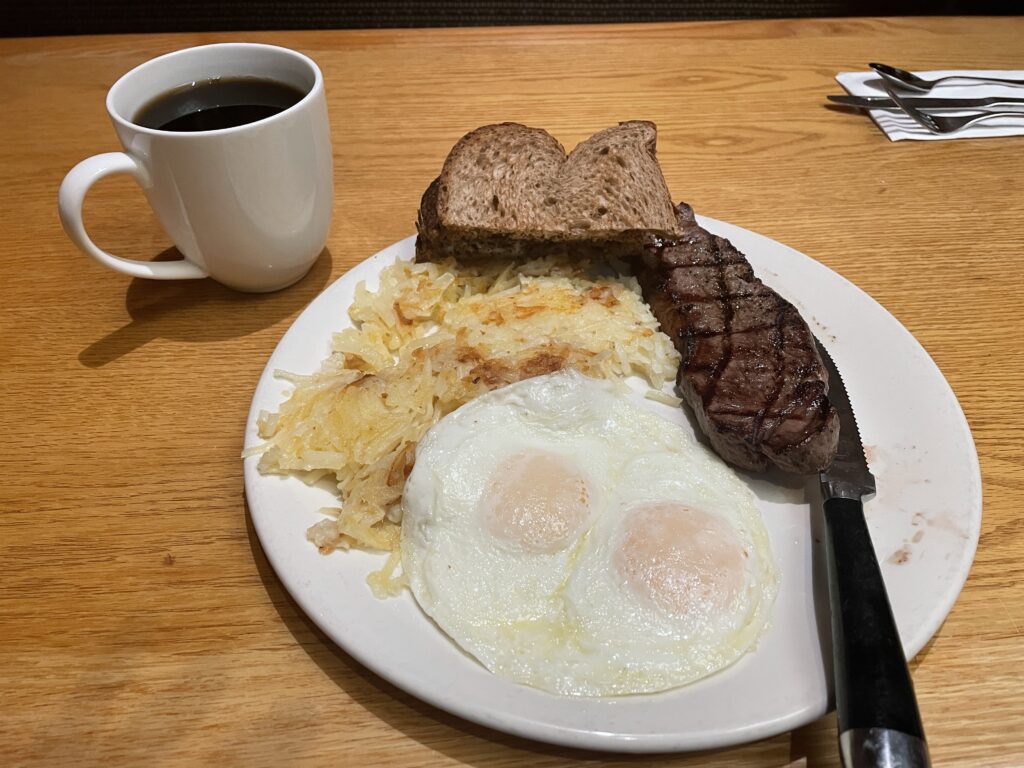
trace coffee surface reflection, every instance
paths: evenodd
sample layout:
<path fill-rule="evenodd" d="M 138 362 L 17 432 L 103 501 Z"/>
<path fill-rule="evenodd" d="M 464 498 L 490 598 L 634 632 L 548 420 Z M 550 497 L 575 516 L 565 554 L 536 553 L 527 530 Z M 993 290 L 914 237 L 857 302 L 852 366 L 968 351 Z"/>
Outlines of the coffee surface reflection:
<path fill-rule="evenodd" d="M 268 118 L 295 105 L 307 94 L 291 85 L 268 79 L 252 77 L 218 78 L 187 84 L 157 96 L 142 107 L 132 121 L 142 127 L 175 132 L 192 132 L 216 130 L 244 125 Z"/>

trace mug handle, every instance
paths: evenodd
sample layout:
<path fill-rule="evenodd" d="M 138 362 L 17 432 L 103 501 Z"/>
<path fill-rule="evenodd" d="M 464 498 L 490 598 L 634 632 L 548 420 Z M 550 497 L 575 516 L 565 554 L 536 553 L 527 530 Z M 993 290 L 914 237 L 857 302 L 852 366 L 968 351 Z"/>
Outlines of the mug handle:
<path fill-rule="evenodd" d="M 117 173 L 128 173 L 145 189 L 151 184 L 146 170 L 135 159 L 123 152 L 111 152 L 90 157 L 76 165 L 65 177 L 59 190 L 58 201 L 59 214 L 64 230 L 73 242 L 84 252 L 106 266 L 134 277 L 166 280 L 206 278 L 208 274 L 197 265 L 184 259 L 170 262 L 146 262 L 117 257 L 99 248 L 86 233 L 82 218 L 82 209 L 85 197 L 92 185 L 106 176 Z"/>

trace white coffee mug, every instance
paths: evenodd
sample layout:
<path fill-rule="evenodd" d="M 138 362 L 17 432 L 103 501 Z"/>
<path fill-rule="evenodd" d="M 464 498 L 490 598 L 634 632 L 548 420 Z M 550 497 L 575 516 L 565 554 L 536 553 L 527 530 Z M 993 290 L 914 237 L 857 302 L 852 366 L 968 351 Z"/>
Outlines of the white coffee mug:
<path fill-rule="evenodd" d="M 59 212 L 65 231 L 80 249 L 108 267 L 135 277 L 162 279 L 212 278 L 240 291 L 262 292 L 277 290 L 298 281 L 310 268 L 326 244 L 332 208 L 333 178 L 330 133 L 322 73 L 309 57 L 288 49 L 263 44 L 227 43 L 184 49 L 148 61 L 122 76 L 109 91 L 105 104 L 124 151 L 96 155 L 78 164 L 64 179 L 59 192 Z M 176 132 L 143 127 L 132 122 L 141 109 L 157 97 L 191 82 L 236 77 L 266 78 L 296 87 L 306 94 L 297 104 L 270 117 L 240 126 L 208 131 Z M 88 189 L 101 178 L 116 173 L 128 173 L 141 185 L 153 210 L 184 260 L 165 262 L 147 262 L 119 258 L 97 247 L 85 231 L 81 209 Z"/>

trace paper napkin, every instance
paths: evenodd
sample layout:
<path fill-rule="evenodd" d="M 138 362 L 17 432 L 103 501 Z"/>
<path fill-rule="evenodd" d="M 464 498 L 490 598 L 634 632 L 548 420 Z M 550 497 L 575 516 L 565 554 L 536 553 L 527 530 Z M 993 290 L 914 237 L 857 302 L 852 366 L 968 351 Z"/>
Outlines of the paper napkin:
<path fill-rule="evenodd" d="M 1024 105 L 987 108 L 1020 112 L 1020 117 L 994 118 L 950 134 L 939 135 L 931 133 L 900 111 L 869 110 L 870 117 L 892 141 L 909 140 L 936 140 L 1024 135 Z M 1012 86 L 964 80 L 956 80 L 940 84 L 928 93 L 907 94 L 935 98 L 984 98 L 994 96 L 1024 98 L 1024 86 Z M 837 74 L 836 79 L 849 94 L 856 96 L 876 96 L 887 97 L 879 75 L 873 72 L 845 72 Z M 1019 79 L 1024 79 L 1024 71 L 964 70 L 939 70 L 914 73 L 926 79 L 958 75 L 988 76 Z M 947 114 L 961 114 L 956 111 Z"/>

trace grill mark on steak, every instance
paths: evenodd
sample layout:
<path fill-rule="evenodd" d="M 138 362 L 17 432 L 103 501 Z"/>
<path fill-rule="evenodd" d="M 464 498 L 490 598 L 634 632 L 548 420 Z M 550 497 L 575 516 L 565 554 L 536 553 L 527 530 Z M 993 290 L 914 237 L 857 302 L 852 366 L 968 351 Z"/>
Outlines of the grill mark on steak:
<path fill-rule="evenodd" d="M 758 410 L 753 422 L 752 441 L 755 446 L 761 445 L 766 435 L 764 428 L 765 417 L 771 408 L 777 404 L 783 387 L 782 366 L 782 324 L 785 314 L 780 312 L 770 330 L 772 348 L 775 354 L 776 365 L 773 371 L 775 380 L 773 390 L 764 407 Z M 779 424 L 779 419 L 775 419 L 775 424 Z M 768 434 L 775 430 L 771 429 Z"/>
<path fill-rule="evenodd" d="M 672 338 L 682 357 L 677 384 L 680 396 L 691 406 L 716 451 L 730 462 L 748 469 L 765 469 L 771 462 L 789 471 L 807 473 L 822 470 L 832 462 L 838 433 L 838 419 L 827 398 L 827 377 L 808 327 L 794 307 L 758 279 L 744 256 L 727 240 L 700 229 L 689 206 L 681 203 L 676 212 L 684 235 L 674 242 L 652 242 L 644 249 L 637 271 L 643 294 L 664 332 Z"/>
<path fill-rule="evenodd" d="M 725 298 L 722 302 L 723 324 L 725 329 L 724 334 L 724 347 L 718 360 L 709 374 L 709 379 L 701 395 L 705 408 L 713 401 L 718 382 L 722 373 L 728 366 L 732 359 L 732 347 L 731 338 L 734 309 L 731 300 Z M 716 276 L 720 296 L 727 297 L 728 293 L 723 270 L 718 269 Z M 723 260 L 722 251 L 717 241 L 713 241 L 715 249 L 714 259 L 716 264 L 721 265 Z"/>

